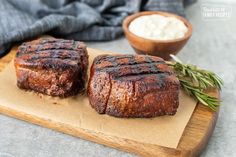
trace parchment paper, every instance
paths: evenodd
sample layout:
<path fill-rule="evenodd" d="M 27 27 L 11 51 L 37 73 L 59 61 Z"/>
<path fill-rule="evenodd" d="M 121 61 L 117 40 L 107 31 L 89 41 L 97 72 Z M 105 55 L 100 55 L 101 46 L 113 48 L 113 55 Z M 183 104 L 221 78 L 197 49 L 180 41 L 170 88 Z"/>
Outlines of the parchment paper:
<path fill-rule="evenodd" d="M 0 74 L 0 106 L 7 107 L 22 112 L 56 122 L 68 124 L 77 128 L 82 128 L 94 132 L 102 133 L 110 136 L 114 136 L 145 143 L 155 144 L 172 148 L 176 148 L 184 130 L 189 120 L 196 105 L 196 101 L 186 95 L 181 90 L 180 95 L 180 105 L 175 116 L 165 116 L 148 119 L 137 118 L 135 119 L 129 119 L 117 118 L 106 115 L 101 115 L 94 111 L 90 106 L 86 95 L 78 95 L 74 97 L 70 97 L 65 99 L 55 98 L 18 89 L 16 85 L 15 69 L 12 61 Z M 90 64 L 95 56 L 104 52 L 92 49 L 89 49 Z"/>

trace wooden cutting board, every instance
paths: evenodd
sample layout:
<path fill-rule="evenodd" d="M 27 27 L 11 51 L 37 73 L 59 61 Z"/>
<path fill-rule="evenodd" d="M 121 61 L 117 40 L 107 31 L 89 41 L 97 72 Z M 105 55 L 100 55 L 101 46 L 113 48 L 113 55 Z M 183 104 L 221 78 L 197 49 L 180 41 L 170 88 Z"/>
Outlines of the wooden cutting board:
<path fill-rule="evenodd" d="M 60 124 L 56 125 L 49 121 L 46 121 L 36 117 L 32 117 L 26 114 L 22 114 L 11 110 L 7 110 L 0 107 L 0 112 L 9 116 L 24 120 L 33 123 L 62 132 L 68 134 L 79 137 L 102 144 L 115 148 L 134 153 L 143 156 L 195 156 L 199 155 L 206 145 L 214 129 L 218 114 L 218 112 L 213 112 L 206 107 L 200 104 L 198 104 L 195 109 L 190 120 L 189 121 L 185 129 L 178 145 L 176 149 L 150 144 L 144 143 L 138 143 L 134 141 L 125 139 L 125 140 L 104 136 L 101 134 L 94 134 L 81 131 L 74 131 L 73 129 L 61 126 Z M 4 67 L 5 65 L 9 63 L 12 59 L 16 52 L 16 48 L 13 48 L 11 52 L 6 56 L 0 59 L 0 72 Z M 215 91 L 209 91 L 209 94 L 219 97 L 219 92 L 214 90 Z"/>

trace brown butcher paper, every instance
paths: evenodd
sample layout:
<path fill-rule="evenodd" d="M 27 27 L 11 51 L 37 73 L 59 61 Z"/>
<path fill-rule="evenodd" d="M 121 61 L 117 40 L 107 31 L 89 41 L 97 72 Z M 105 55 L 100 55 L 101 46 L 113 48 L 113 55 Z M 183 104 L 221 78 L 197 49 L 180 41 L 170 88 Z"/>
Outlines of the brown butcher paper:
<path fill-rule="evenodd" d="M 46 96 L 32 92 L 21 90 L 16 86 L 16 81 L 15 70 L 12 61 L 0 74 L 0 108 L 8 108 L 6 109 L 22 112 L 26 114 L 62 124 L 67 124 L 75 128 L 80 128 L 88 131 L 92 133 L 102 133 L 108 136 L 112 136 L 124 139 L 129 139 L 137 142 L 154 144 L 171 148 L 176 148 L 196 105 L 196 101 L 182 92 L 180 92 L 180 105 L 175 116 L 164 116 L 153 118 L 139 118 L 131 119 L 117 118 L 106 115 L 100 115 L 91 108 L 86 94 L 82 95 L 81 94 L 76 96 L 63 99 Z M 107 53 L 92 49 L 88 49 L 90 65 L 96 55 Z"/>

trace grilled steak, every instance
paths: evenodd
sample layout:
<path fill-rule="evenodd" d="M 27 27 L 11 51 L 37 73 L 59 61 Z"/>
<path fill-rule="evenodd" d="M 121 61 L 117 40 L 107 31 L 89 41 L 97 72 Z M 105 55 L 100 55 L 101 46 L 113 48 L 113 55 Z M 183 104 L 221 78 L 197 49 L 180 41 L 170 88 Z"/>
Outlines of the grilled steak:
<path fill-rule="evenodd" d="M 87 52 L 86 47 L 83 43 L 75 41 L 69 40 L 55 39 L 49 38 L 51 39 L 42 39 L 36 40 L 29 42 L 23 43 L 18 49 L 15 60 L 15 65 L 17 80 L 17 86 L 22 89 L 27 89 L 42 93 L 47 95 L 54 96 L 65 97 L 69 96 L 74 95 L 81 91 L 85 88 L 85 83 L 87 78 L 88 56 Z"/>
<path fill-rule="evenodd" d="M 178 80 L 173 73 L 172 69 L 169 68 L 162 58 L 144 55 L 102 55 L 95 58 L 91 68 L 90 77 L 88 85 L 88 95 L 91 106 L 100 114 L 107 114 L 118 117 L 152 117 L 164 115 L 173 115 L 176 113 L 179 103 L 179 89 L 180 85 Z"/>

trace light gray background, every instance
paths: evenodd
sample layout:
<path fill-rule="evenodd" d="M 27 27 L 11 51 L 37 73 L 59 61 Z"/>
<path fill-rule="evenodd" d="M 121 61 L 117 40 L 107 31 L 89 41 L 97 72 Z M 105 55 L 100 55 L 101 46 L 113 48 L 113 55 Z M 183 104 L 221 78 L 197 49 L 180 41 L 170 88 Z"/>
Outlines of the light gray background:
<path fill-rule="evenodd" d="M 184 48 L 178 55 L 179 58 L 185 62 L 194 64 L 213 71 L 219 74 L 225 82 L 222 93 L 222 104 L 219 116 L 214 133 L 207 147 L 204 151 L 201 156 L 206 157 L 215 156 L 213 157 L 236 156 L 236 108 L 235 104 L 236 100 L 236 31 L 236 16 L 235 12 L 236 4 L 232 1 L 223 1 L 219 4 L 229 5 L 232 9 L 231 17 L 227 19 L 221 20 L 212 19 L 210 20 L 203 20 L 201 13 L 201 4 L 205 4 L 207 2 L 202 0 L 186 9 L 187 17 L 193 25 L 194 30 L 193 36 Z M 133 155 L 84 140 L 67 135 L 11 118 L 5 116 L 0 114 L 0 157 L 8 157 L 12 156 L 21 157 L 58 157 L 91 156 L 97 157 L 102 156 L 120 156 L 127 157 Z M 130 46 L 124 38 L 123 38 L 110 42 L 87 43 L 90 47 L 105 50 L 124 53 L 134 53 Z M 216 5 L 216 0 L 212 2 Z"/>

